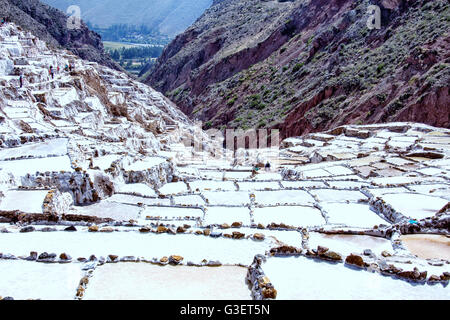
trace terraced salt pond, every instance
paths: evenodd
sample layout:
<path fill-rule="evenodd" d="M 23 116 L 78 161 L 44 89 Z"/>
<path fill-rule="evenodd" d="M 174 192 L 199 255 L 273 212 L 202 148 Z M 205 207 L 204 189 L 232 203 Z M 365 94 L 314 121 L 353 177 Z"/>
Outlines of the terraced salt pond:
<path fill-rule="evenodd" d="M 149 260 L 155 257 L 159 259 L 165 256 L 174 255 L 180 255 L 184 257 L 186 262 L 191 261 L 200 265 L 203 259 L 215 261 L 219 260 L 223 264 L 238 264 L 249 265 L 253 260 L 255 254 L 264 254 L 270 248 L 274 241 L 268 240 L 261 242 L 243 239 L 237 240 L 222 238 L 216 238 L 186 234 L 171 235 L 167 234 L 142 234 L 137 231 L 104 233 L 100 232 L 96 233 L 81 231 L 75 232 L 44 232 L 20 233 L 8 233 L 2 234 L 2 240 L 0 244 L 0 252 L 12 254 L 16 256 L 28 256 L 30 252 L 35 251 L 39 253 L 45 252 L 58 254 L 63 253 L 69 254 L 74 259 L 81 257 L 88 258 L 93 255 L 106 257 L 110 255 L 143 257 Z"/>
<path fill-rule="evenodd" d="M 325 224 L 325 220 L 319 210 L 313 207 L 291 206 L 276 206 L 274 207 L 256 208 L 254 212 L 254 219 L 256 224 L 261 224 L 266 226 L 272 223 L 284 224 L 295 227 L 308 227 L 324 225 Z"/>
<path fill-rule="evenodd" d="M 241 191 L 245 191 L 264 190 L 278 190 L 282 188 L 278 182 L 239 182 L 238 184 L 240 192 Z"/>
<path fill-rule="evenodd" d="M 170 199 L 150 198 L 143 197 L 130 195 L 126 194 L 116 194 L 111 197 L 105 200 L 105 202 L 112 202 L 120 204 L 128 204 L 135 205 L 135 206 L 140 203 L 143 204 L 150 206 L 170 206 Z"/>
<path fill-rule="evenodd" d="M 310 259 L 303 257 L 291 257 L 287 258 L 268 258 L 266 263 L 262 264 L 262 269 L 278 291 L 277 300 L 385 300 L 426 300 L 450 300 L 450 290 L 440 285 L 428 285 L 414 284 L 401 280 L 395 279 L 366 271 L 360 271 L 349 268 L 341 264 L 332 264 L 327 262 Z"/>
<path fill-rule="evenodd" d="M 251 226 L 250 211 L 247 207 L 209 207 L 206 212 L 204 221 L 203 225 L 207 226 L 216 224 L 217 225 L 225 224 L 231 225 L 236 222 L 241 222 L 245 226 Z"/>
<path fill-rule="evenodd" d="M 19 300 L 33 299 L 54 300 L 73 300 L 79 282 L 82 277 L 82 272 L 79 264 L 49 264 L 39 263 L 17 260 L 0 260 L 0 269 L 2 274 L 7 276 L 0 277 L 0 288 L 2 296 L 9 296 Z"/>
<path fill-rule="evenodd" d="M 250 198 L 248 192 L 235 192 L 231 191 L 225 192 L 212 192 L 208 191 L 206 192 L 202 192 L 209 205 L 220 206 L 244 206 L 250 204 Z"/>
<path fill-rule="evenodd" d="M 27 157 L 36 157 L 38 158 L 52 156 L 62 156 L 67 154 L 67 147 L 68 139 L 64 138 L 59 139 L 55 139 L 40 143 L 35 143 L 27 145 L 14 148 L 2 149 L 0 151 L 0 160 L 6 160 L 11 158 L 20 157 L 26 158 Z"/>
<path fill-rule="evenodd" d="M 42 158 L 28 159 L 18 160 L 4 161 L 0 161 L 0 167 L 5 171 L 13 172 L 16 177 L 24 176 L 27 174 L 34 174 L 37 172 L 55 172 L 64 171 L 68 172 L 72 171 L 72 167 L 70 159 L 68 156 L 60 156 L 56 157 Z"/>
<path fill-rule="evenodd" d="M 393 207 L 396 211 L 400 212 L 405 216 L 418 220 L 433 216 L 438 211 L 444 207 L 448 202 L 447 200 L 438 197 L 426 195 L 410 193 L 406 193 L 404 194 L 386 194 L 381 197 L 384 201 Z"/>
<path fill-rule="evenodd" d="M 131 205 L 119 203 L 116 203 L 112 201 L 105 201 L 97 203 L 91 205 L 74 207 L 70 210 L 72 214 L 76 214 L 90 216 L 95 216 L 103 218 L 110 218 L 121 221 L 123 220 L 138 219 L 140 216 L 141 209 L 139 207 Z"/>
<path fill-rule="evenodd" d="M 0 210 L 8 211 L 19 210 L 23 212 L 30 213 L 43 213 L 43 206 L 42 206 L 44 199 L 50 190 L 34 191 L 10 190 L 5 193 L 5 197 L 0 204 Z M 27 201 L 23 201 L 23 199 L 27 199 Z"/>
<path fill-rule="evenodd" d="M 160 188 L 159 191 L 162 195 L 173 195 L 178 194 L 187 193 L 188 189 L 187 190 L 187 185 L 183 182 L 177 182 L 173 183 L 169 183 Z"/>
<path fill-rule="evenodd" d="M 419 257 L 423 259 L 445 259 L 450 261 L 450 238 L 445 236 L 439 235 L 434 235 L 417 234 L 413 235 L 405 235 L 401 237 L 402 242 L 404 243 L 410 252 Z"/>
<path fill-rule="evenodd" d="M 350 203 L 329 202 L 327 203 L 322 203 L 321 208 L 327 212 L 329 217 L 328 222 L 332 224 L 339 224 L 350 225 L 355 227 L 366 228 L 371 228 L 377 225 L 383 224 L 384 225 L 389 225 L 390 223 L 372 211 L 370 207 L 366 204 Z"/>
<path fill-rule="evenodd" d="M 230 266 L 212 267 L 160 266 L 143 263 L 120 263 L 118 264 L 108 264 L 98 267 L 91 278 L 83 300 L 251 300 L 251 293 L 245 280 L 248 268 Z"/>
<path fill-rule="evenodd" d="M 119 185 L 117 189 L 118 194 L 119 193 L 128 194 L 132 194 L 147 197 L 156 197 L 157 195 L 155 191 L 147 185 L 142 183 L 140 184 L 127 184 Z"/>
<path fill-rule="evenodd" d="M 305 191 L 301 190 L 283 190 L 281 191 L 259 191 L 255 192 L 255 201 L 256 205 L 268 206 L 283 205 L 293 205 L 300 204 L 305 205 L 312 204 L 315 202 L 312 196 Z"/>
<path fill-rule="evenodd" d="M 169 207 L 165 208 L 159 207 L 148 207 L 143 210 L 142 217 L 148 217 L 152 218 L 159 217 L 166 217 L 169 219 L 174 219 L 179 217 L 184 218 L 188 217 L 189 218 L 203 218 L 204 214 L 202 210 L 198 209 L 190 208 L 181 208 Z"/>
<path fill-rule="evenodd" d="M 381 255 L 382 251 L 393 252 L 392 242 L 386 239 L 377 237 L 360 235 L 339 235 L 325 234 L 314 232 L 310 232 L 309 243 L 310 248 L 316 248 L 319 246 L 325 246 L 331 250 L 339 253 L 344 256 L 350 255 L 351 253 L 362 254 L 364 250 L 369 249 L 377 255 Z"/>
<path fill-rule="evenodd" d="M 189 183 L 190 187 L 193 191 L 236 191 L 236 187 L 234 183 L 230 181 L 216 181 L 201 180 L 197 181 L 194 181 Z"/>
<path fill-rule="evenodd" d="M 311 190 L 311 194 L 315 195 L 320 201 L 327 202 L 355 202 L 367 199 L 365 195 L 358 191 L 338 190 L 320 189 L 315 190 Z"/>

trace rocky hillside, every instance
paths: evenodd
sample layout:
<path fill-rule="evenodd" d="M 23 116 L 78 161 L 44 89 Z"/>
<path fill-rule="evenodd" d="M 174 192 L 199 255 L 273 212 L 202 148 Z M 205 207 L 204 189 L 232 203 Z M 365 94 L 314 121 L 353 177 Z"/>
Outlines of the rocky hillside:
<path fill-rule="evenodd" d="M 250 0 L 219 0 L 192 26 L 168 46 L 157 64 L 145 81 L 168 95 L 190 116 L 205 121 L 205 126 L 241 128 L 261 127 L 280 128 L 284 137 L 325 130 L 344 124 L 365 124 L 395 121 L 415 121 L 443 127 L 450 127 L 449 98 L 449 85 L 450 81 L 449 54 L 450 4 L 444 0 L 429 1 L 425 0 L 320 0 L 272 1 Z M 367 23 L 370 17 L 369 5 L 378 5 L 381 9 L 381 29 L 369 29 Z"/>
<path fill-rule="evenodd" d="M 172 180 L 173 163 L 170 159 L 175 157 L 182 139 L 190 138 L 196 129 L 189 119 L 166 98 L 146 85 L 134 81 L 125 74 L 92 62 L 86 62 L 66 50 L 54 50 L 29 32 L 25 32 L 11 22 L 0 28 L 0 148 L 4 153 L 0 160 L 0 192 L 17 187 L 38 188 L 51 186 L 70 194 L 77 205 L 96 201 L 111 194 L 115 190 L 113 179 L 119 184 L 125 182 L 146 183 L 157 186 Z M 64 70 L 64 65 L 73 65 L 73 71 Z M 48 65 L 53 65 L 54 75 L 49 74 Z M 188 155 L 188 149 L 184 149 L 183 155 Z"/>
<path fill-rule="evenodd" d="M 36 36 L 55 47 L 62 47 L 71 51 L 80 57 L 86 60 L 97 62 L 103 65 L 116 69 L 120 68 L 104 51 L 102 42 L 100 36 L 91 30 L 82 22 L 81 28 L 77 30 L 69 30 L 67 27 L 67 16 L 62 12 L 46 5 L 37 0 L 0 0 L 0 17 L 7 17 L 12 21 L 24 29 L 30 31 Z"/>

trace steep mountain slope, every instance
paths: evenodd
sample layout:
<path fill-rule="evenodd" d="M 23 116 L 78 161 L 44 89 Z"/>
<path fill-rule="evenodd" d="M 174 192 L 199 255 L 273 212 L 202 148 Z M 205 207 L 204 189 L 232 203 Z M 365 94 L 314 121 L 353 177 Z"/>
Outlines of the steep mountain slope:
<path fill-rule="evenodd" d="M 407 0 L 336 0 L 298 1 L 224 0 L 214 4 L 196 23 L 173 41 L 167 48 L 145 81 L 168 95 L 190 116 L 205 121 L 205 127 L 262 127 L 281 128 L 284 137 L 329 129 L 334 126 L 349 123 L 376 123 L 392 121 L 417 121 L 444 127 L 450 127 L 449 96 L 450 70 L 449 66 L 450 8 L 448 1 Z M 370 18 L 369 5 L 379 5 L 381 10 L 381 29 L 369 29 L 367 23 Z"/>
<path fill-rule="evenodd" d="M 115 24 L 145 25 L 159 31 L 162 35 L 174 36 L 183 31 L 195 21 L 203 12 L 207 8 L 212 4 L 212 0 L 198 0 L 194 1 L 188 0 L 154 0 L 150 1 L 144 0 L 133 0 L 129 1 L 113 0 L 92 1 L 88 0 L 44 0 L 45 3 L 64 11 L 71 5 L 78 5 L 81 9 L 83 19 L 101 27 L 108 27 Z"/>
<path fill-rule="evenodd" d="M 36 36 L 53 46 L 61 46 L 71 51 L 80 57 L 87 60 L 97 62 L 103 65 L 117 69 L 121 68 L 104 52 L 102 42 L 100 36 L 91 30 L 82 22 L 81 28 L 76 30 L 69 30 L 67 27 L 67 16 L 62 12 L 43 4 L 37 0 L 0 0 L 0 17 L 9 17 L 10 20 L 25 29 L 30 31 Z"/>

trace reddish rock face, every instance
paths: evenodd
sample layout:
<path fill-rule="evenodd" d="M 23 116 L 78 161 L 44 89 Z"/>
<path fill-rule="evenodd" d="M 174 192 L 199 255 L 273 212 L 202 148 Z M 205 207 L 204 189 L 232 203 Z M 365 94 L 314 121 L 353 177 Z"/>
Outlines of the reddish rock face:
<path fill-rule="evenodd" d="M 381 8 L 381 29 L 367 28 L 368 10 L 367 3 L 363 4 L 349 0 L 277 2 L 262 2 L 254 0 L 237 0 L 218 3 L 183 34 L 177 37 L 168 47 L 146 82 L 167 94 L 190 116 L 208 122 L 208 126 L 236 128 L 273 128 L 281 130 L 281 138 L 328 130 L 344 124 L 366 124 L 405 121 L 419 122 L 439 127 L 450 127 L 449 67 L 450 38 L 442 21 L 450 12 L 448 1 L 402 0 L 375 0 L 371 2 Z M 261 10 L 253 10 L 257 1 Z"/>

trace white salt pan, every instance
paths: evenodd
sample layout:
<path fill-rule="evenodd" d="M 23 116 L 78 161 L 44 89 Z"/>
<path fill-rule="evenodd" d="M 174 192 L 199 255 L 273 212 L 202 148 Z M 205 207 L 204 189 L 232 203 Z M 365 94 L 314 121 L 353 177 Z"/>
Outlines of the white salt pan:
<path fill-rule="evenodd" d="M 323 246 L 328 248 L 333 251 L 337 252 L 344 256 L 347 256 L 352 253 L 359 254 L 363 254 L 364 250 L 369 249 L 378 256 L 385 250 L 389 252 L 393 253 L 393 249 L 390 241 L 387 239 L 369 236 L 351 235 L 330 235 L 313 232 L 310 232 L 309 245 L 312 250 L 319 246 Z"/>
<path fill-rule="evenodd" d="M 246 205 L 250 203 L 250 198 L 248 192 L 203 192 L 203 194 L 208 201 L 210 205 L 216 205 L 214 206 L 221 205 L 242 206 Z"/>
<path fill-rule="evenodd" d="M 278 292 L 277 300 L 303 299 L 308 300 L 336 300 L 340 299 L 347 300 L 406 300 L 450 300 L 450 291 L 442 286 L 419 285 L 415 286 L 405 281 L 394 279 L 366 271 L 359 271 L 348 268 L 341 264 L 335 265 L 325 262 L 312 260 L 304 257 L 294 258 L 269 258 L 262 268 Z"/>
<path fill-rule="evenodd" d="M 159 189 L 159 192 L 164 195 L 173 195 L 177 194 L 186 193 L 188 192 L 187 185 L 183 182 L 177 182 L 173 183 L 169 183 L 165 185 Z"/>
<path fill-rule="evenodd" d="M 301 190 L 284 190 L 280 191 L 263 191 L 255 192 L 256 200 L 257 205 L 277 205 L 277 204 L 281 205 L 285 204 L 300 205 L 310 205 L 315 202 L 313 198 L 305 191 Z"/>
<path fill-rule="evenodd" d="M 244 207 L 209 207 L 206 212 L 205 219 L 203 225 L 217 224 L 221 224 L 226 223 L 230 225 L 235 222 L 241 222 L 248 227 L 251 223 L 250 218 L 250 212 L 248 208 Z"/>
<path fill-rule="evenodd" d="M 353 201 L 355 202 L 359 200 L 368 199 L 365 195 L 358 191 L 337 190 L 329 189 L 319 189 L 315 190 L 310 190 L 311 194 L 316 195 L 321 202 L 342 202 Z"/>
<path fill-rule="evenodd" d="M 408 217 L 420 220 L 425 218 L 434 216 L 437 212 L 445 206 L 448 202 L 447 200 L 437 197 L 419 194 L 409 193 L 402 193 L 400 194 L 387 194 L 380 196 L 384 201 L 390 205 L 397 211 Z"/>
<path fill-rule="evenodd" d="M 10 296 L 17 300 L 35 299 L 52 300 L 73 300 L 75 296 L 79 281 L 82 277 L 80 265 L 76 264 L 47 264 L 16 260 L 18 261 L 0 261 L 0 268 L 2 275 L 0 278 L 0 295 L 4 297 Z"/>
<path fill-rule="evenodd" d="M 153 217 L 158 217 L 179 218 L 190 217 L 201 218 L 204 216 L 203 211 L 199 209 L 189 208 L 164 207 L 148 207 L 143 210 L 142 216 L 144 217 L 148 216 Z"/>
<path fill-rule="evenodd" d="M 26 213 L 43 213 L 43 203 L 46 196 L 49 190 L 39 191 L 27 191 L 11 190 L 5 193 L 5 198 L 1 199 L 0 206 L 0 210 L 7 211 L 19 210 Z"/>
<path fill-rule="evenodd" d="M 204 267 L 168 266 L 164 267 L 141 263 L 133 264 L 120 263 L 120 264 L 108 264 L 98 268 L 91 279 L 83 300 L 202 300 L 251 300 L 250 291 L 245 281 L 247 268 L 227 266 L 214 268 Z"/>
<path fill-rule="evenodd" d="M 254 219 L 256 224 L 262 223 L 265 226 L 272 223 L 276 223 L 278 224 L 283 223 L 290 226 L 299 227 L 304 227 L 319 226 L 325 224 L 325 221 L 321 214 L 320 210 L 312 207 L 290 206 L 280 206 L 278 207 L 256 208 L 254 212 Z"/>
<path fill-rule="evenodd" d="M 389 225 L 390 223 L 380 217 L 374 212 L 370 208 L 368 205 L 351 203 L 350 204 L 344 203 L 321 203 L 322 208 L 328 213 L 329 219 L 328 223 L 335 224 L 343 224 L 350 227 L 371 228 L 375 226 L 380 224 Z"/>

